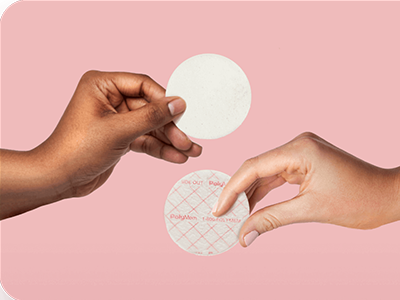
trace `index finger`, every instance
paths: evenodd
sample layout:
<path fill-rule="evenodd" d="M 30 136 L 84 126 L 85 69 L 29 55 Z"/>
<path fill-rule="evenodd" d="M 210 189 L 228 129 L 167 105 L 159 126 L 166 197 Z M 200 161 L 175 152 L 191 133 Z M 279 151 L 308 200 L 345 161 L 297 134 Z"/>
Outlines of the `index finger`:
<path fill-rule="evenodd" d="M 257 179 L 274 176 L 281 173 L 286 170 L 289 162 L 285 155 L 281 154 L 284 152 L 278 148 L 262 154 L 262 155 L 246 160 L 238 170 L 231 178 L 223 190 L 220 196 L 213 213 L 216 216 L 220 216 L 227 212 L 235 202 L 238 196 L 252 185 Z"/>
<path fill-rule="evenodd" d="M 111 79 L 115 86 L 121 94 L 127 97 L 141 97 L 145 99 L 150 102 L 161 98 L 165 96 L 165 89 L 151 78 L 148 75 L 123 72 L 110 72 Z"/>
<path fill-rule="evenodd" d="M 147 102 L 152 102 L 165 97 L 165 89 L 147 75 L 124 72 L 113 72 L 87 71 L 82 77 L 81 81 L 90 83 L 96 86 L 114 108 L 120 105 L 128 99 L 143 99 Z M 138 103 L 142 105 L 144 103 Z"/>

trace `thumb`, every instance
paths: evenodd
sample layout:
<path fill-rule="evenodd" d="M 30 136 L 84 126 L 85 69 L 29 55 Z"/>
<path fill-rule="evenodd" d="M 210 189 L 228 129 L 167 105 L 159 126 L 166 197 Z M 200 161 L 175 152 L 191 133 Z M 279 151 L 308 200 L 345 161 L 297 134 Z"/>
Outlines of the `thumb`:
<path fill-rule="evenodd" d="M 158 100 L 147 103 L 139 108 L 124 114 L 121 113 L 119 123 L 121 124 L 123 136 L 132 140 L 140 136 L 165 125 L 173 120 L 177 116 L 183 113 L 186 108 L 186 104 L 184 100 L 175 96 L 173 97 L 165 97 Z"/>
<path fill-rule="evenodd" d="M 258 236 L 266 232 L 288 224 L 313 221 L 310 211 L 306 195 L 300 195 L 290 200 L 269 206 L 259 210 L 249 217 L 244 224 L 241 229 L 239 237 L 239 241 L 242 246 L 245 247 L 249 246 Z"/>

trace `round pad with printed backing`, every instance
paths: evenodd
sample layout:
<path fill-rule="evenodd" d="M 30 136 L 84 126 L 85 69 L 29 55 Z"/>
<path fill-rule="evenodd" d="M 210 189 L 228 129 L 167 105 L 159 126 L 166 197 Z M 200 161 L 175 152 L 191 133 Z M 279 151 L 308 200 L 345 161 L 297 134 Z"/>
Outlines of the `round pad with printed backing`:
<path fill-rule="evenodd" d="M 186 60 L 178 66 L 171 76 L 168 83 L 166 91 L 166 96 L 178 96 L 182 98 L 186 101 L 187 107 L 185 112 L 180 119 L 174 120 L 178 128 L 191 137 L 202 139 L 216 139 L 227 135 L 239 127 L 245 119 L 249 111 L 251 102 L 251 90 L 249 82 L 245 74 L 239 66 L 231 60 L 223 56 L 215 54 L 201 54 L 190 58 Z"/>
<path fill-rule="evenodd" d="M 212 215 L 212 208 L 217 201 L 224 187 L 231 177 L 219 171 L 207 170 L 201 170 L 189 174 L 185 176 L 176 183 L 171 190 L 166 201 L 164 209 L 164 213 L 167 230 L 173 241 L 184 250 L 190 253 L 198 255 L 207 256 L 219 254 L 226 251 L 232 247 L 237 243 L 240 230 L 243 224 L 249 215 L 249 205 L 245 193 L 241 193 L 232 208 L 224 215 L 217 218 Z"/>

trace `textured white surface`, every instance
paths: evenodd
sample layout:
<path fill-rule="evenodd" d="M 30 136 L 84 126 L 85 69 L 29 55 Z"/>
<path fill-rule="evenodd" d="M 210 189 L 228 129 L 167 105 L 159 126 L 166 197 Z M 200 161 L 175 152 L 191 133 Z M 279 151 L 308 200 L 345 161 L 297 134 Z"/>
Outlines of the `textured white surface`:
<path fill-rule="evenodd" d="M 215 54 L 201 54 L 188 59 L 178 66 L 171 76 L 167 86 L 166 96 L 179 96 L 185 100 L 187 104 L 187 110 L 180 119 L 176 121 L 176 125 L 184 132 L 191 137 L 203 139 L 216 139 L 227 135 L 239 127 L 245 119 L 250 108 L 251 102 L 251 90 L 249 82 L 245 74 L 239 66 L 231 60 L 223 56 Z"/>
<path fill-rule="evenodd" d="M 173 241 L 180 247 L 186 251 L 193 254 L 206 256 L 215 255 L 226 251 L 235 245 L 238 241 L 238 236 L 242 226 L 249 214 L 249 207 L 247 198 L 244 193 L 240 194 L 237 200 L 233 206 L 225 215 L 218 218 L 214 217 L 211 212 L 230 176 L 218 171 L 206 170 L 202 170 L 188 174 L 177 182 L 171 190 L 166 201 L 164 209 L 164 215 L 167 229 Z"/>

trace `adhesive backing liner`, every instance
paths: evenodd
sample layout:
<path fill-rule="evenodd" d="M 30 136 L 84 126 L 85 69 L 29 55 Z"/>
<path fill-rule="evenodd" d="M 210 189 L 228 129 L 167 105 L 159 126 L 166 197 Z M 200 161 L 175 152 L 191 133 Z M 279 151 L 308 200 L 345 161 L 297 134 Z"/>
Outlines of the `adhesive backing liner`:
<path fill-rule="evenodd" d="M 245 74 L 239 66 L 231 60 L 223 56 L 215 54 L 201 54 L 190 58 L 186 60 L 178 66 L 171 76 L 168 83 L 166 91 L 166 96 L 178 96 L 182 98 L 186 101 L 187 107 L 185 112 L 181 118 L 175 120 L 177 127 L 191 137 L 202 139 L 216 139 L 227 135 L 237 129 L 245 119 L 249 111 L 251 103 L 251 91 L 250 84 Z"/>
<path fill-rule="evenodd" d="M 212 215 L 212 208 L 217 201 L 224 187 L 231 177 L 219 171 L 207 170 L 201 170 L 189 174 L 185 176 L 176 183 L 171 190 L 165 203 L 164 214 L 167 230 L 173 241 L 184 250 L 190 253 L 198 255 L 207 256 L 219 254 L 226 251 L 232 247 L 237 243 L 240 230 L 243 224 L 249 215 L 249 205 L 245 193 L 241 193 L 232 208 L 224 215 L 217 218 Z"/>

